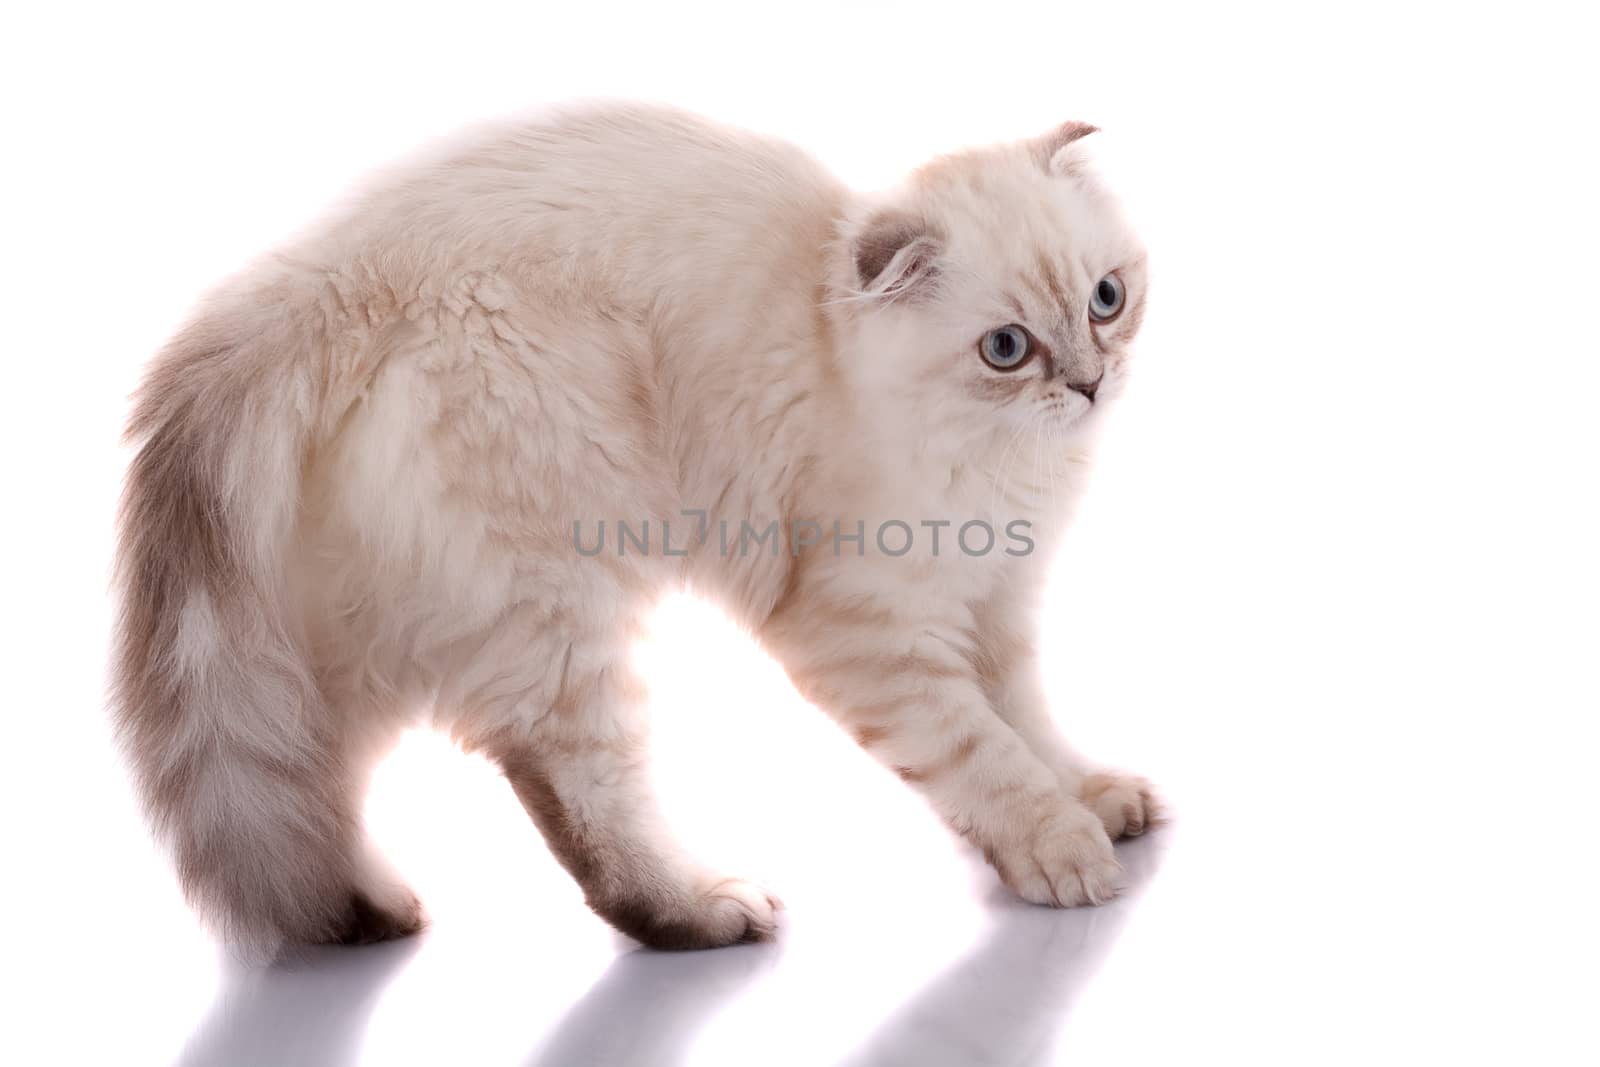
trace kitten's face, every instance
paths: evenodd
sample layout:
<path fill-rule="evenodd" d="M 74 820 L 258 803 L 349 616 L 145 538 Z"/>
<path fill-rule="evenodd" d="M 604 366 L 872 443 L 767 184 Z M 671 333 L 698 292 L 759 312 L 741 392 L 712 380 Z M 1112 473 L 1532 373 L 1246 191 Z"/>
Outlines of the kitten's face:
<path fill-rule="evenodd" d="M 1091 429 L 1125 381 L 1128 349 L 1142 316 L 1146 289 L 1145 254 L 1110 196 L 1088 172 L 1075 141 L 1089 128 L 1069 125 L 1050 138 L 938 160 L 918 174 L 899 201 L 869 219 L 852 245 L 862 295 L 851 318 L 857 347 L 848 369 L 872 409 L 899 422 L 929 448 L 947 447 L 957 461 L 964 457 L 986 467 L 1004 462 L 1006 450 L 1069 447 Z"/>

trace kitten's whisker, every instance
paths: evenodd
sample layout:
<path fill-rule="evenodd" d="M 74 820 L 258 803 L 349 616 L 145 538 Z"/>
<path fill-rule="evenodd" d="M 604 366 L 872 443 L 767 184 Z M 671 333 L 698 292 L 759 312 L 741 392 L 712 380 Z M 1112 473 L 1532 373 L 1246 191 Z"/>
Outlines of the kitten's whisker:
<path fill-rule="evenodd" d="M 1019 428 L 1015 440 L 1015 448 L 1006 469 L 1006 478 L 1004 486 L 1006 504 L 1019 504 L 1012 496 L 1010 492 L 1010 485 L 1013 471 L 1020 462 L 1024 451 L 1027 431 L 1036 429 L 1037 419 L 1037 414 L 1033 413 Z M 1021 501 L 1022 506 L 1027 507 L 1027 501 Z"/>
<path fill-rule="evenodd" d="M 1034 494 L 1043 502 L 1045 495 L 1046 488 L 1040 468 L 1045 460 L 1043 453 L 1045 449 L 1045 428 L 1048 418 L 1042 414 L 1035 420 L 1034 435 Z"/>
<path fill-rule="evenodd" d="M 1050 446 L 1049 451 L 1050 471 L 1051 511 L 1052 515 L 1060 515 L 1061 484 L 1063 480 L 1059 465 L 1060 457 L 1058 453 L 1066 439 L 1059 422 L 1052 422 L 1050 429 Z"/>
<path fill-rule="evenodd" d="M 1007 441 L 1001 452 L 999 462 L 996 467 L 992 484 L 989 512 L 992 518 L 997 518 L 998 503 L 1005 495 L 1002 489 L 1002 479 L 1005 483 L 1005 487 L 1009 488 L 1009 464 L 1008 460 L 1029 424 L 1023 421 L 1017 427 Z"/>
<path fill-rule="evenodd" d="M 1020 424 L 1005 441 L 999 453 L 992 472 L 991 483 L 991 493 L 988 507 L 988 511 L 991 517 L 995 516 L 1000 493 L 1000 488 L 1006 469 L 1006 461 L 1012 446 L 1023 428 Z"/>

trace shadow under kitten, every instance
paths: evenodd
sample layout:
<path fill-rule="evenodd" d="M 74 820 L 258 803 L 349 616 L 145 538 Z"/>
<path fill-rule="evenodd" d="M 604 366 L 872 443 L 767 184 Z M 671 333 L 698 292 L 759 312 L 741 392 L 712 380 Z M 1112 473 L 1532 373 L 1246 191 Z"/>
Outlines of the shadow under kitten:
<path fill-rule="evenodd" d="M 1162 859 L 1166 834 L 1158 833 L 1117 844 L 1116 851 L 1128 878 L 1128 888 L 1114 901 L 1093 909 L 1054 910 L 1029 906 L 997 888 L 991 903 L 994 925 L 977 948 L 920 990 L 878 1029 L 862 1048 L 841 1061 L 848 1067 L 932 1067 L 939 1064 L 1014 1066 L 1049 1063 L 1055 1034 L 1079 994 L 1096 973 L 1140 900 L 1140 890 L 1151 880 Z"/>
<path fill-rule="evenodd" d="M 644 948 L 618 956 L 590 990 L 563 1017 L 550 1037 L 529 1062 L 529 1067 L 569 1067 L 578 1063 L 611 1067 L 669 1067 L 686 1062 L 693 1038 L 718 1009 L 750 987 L 757 973 L 774 965 L 781 946 L 769 942 L 687 953 L 665 953 Z"/>
<path fill-rule="evenodd" d="M 1119 843 L 1116 850 L 1128 877 L 1128 889 L 1115 901 L 1094 909 L 1045 909 L 1018 901 L 998 885 L 988 907 L 995 923 L 978 948 L 916 992 L 863 1045 L 840 1061 L 849 1067 L 928 1067 L 939 1064 L 1014 1065 L 1041 1063 L 1049 1056 L 1055 1031 L 1107 955 L 1139 901 L 1141 888 L 1153 878 L 1167 843 L 1163 833 Z M 688 1063 L 693 1038 L 720 1009 L 746 989 L 760 970 L 775 964 L 781 945 L 756 944 L 705 952 L 665 953 L 644 949 L 620 955 L 591 990 L 564 1015 L 553 1034 L 529 1061 L 529 1067 L 568 1067 L 577 1063 L 617 1067 L 671 1067 Z"/>
<path fill-rule="evenodd" d="M 359 1061 L 366 1024 L 385 987 L 406 967 L 422 944 L 418 937 L 355 948 L 317 947 L 304 949 L 292 960 L 262 968 L 229 961 L 227 975 L 208 1014 L 189 1039 L 178 1062 L 181 1067 L 240 1067 L 316 1063 L 334 1067 Z"/>

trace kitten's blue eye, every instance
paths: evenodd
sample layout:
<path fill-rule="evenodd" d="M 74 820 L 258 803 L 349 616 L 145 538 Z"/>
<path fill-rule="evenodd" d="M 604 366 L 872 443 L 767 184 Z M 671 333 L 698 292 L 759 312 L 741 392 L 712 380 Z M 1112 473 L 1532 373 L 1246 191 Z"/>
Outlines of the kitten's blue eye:
<path fill-rule="evenodd" d="M 1104 276 L 1097 284 L 1089 302 L 1088 314 L 1091 319 L 1098 323 L 1105 323 L 1115 319 L 1122 309 L 1125 301 L 1125 288 L 1120 278 L 1115 273 Z"/>
<path fill-rule="evenodd" d="M 1000 370 L 1012 370 L 1023 364 L 1029 356 L 1032 346 L 1032 338 L 1023 327 L 1014 324 L 998 328 L 984 335 L 979 344 L 981 357 L 991 366 Z"/>

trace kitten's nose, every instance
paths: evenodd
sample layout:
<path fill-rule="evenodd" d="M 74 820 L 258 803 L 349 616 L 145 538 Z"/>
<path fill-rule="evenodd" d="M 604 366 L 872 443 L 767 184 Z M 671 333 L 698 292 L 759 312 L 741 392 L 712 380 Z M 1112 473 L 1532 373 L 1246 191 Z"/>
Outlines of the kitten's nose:
<path fill-rule="evenodd" d="M 1092 382 L 1085 385 L 1072 385 L 1071 388 L 1083 395 L 1092 403 L 1095 399 L 1099 387 L 1103 380 L 1104 375 L 1103 372 Z"/>

